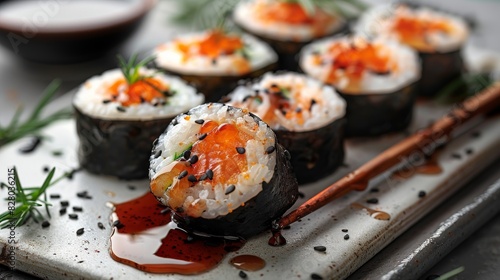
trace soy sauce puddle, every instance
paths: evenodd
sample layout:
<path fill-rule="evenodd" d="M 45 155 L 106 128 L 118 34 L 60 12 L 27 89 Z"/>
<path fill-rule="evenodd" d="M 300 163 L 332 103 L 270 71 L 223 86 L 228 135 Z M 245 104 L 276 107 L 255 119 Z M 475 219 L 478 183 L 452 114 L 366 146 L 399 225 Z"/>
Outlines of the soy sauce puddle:
<path fill-rule="evenodd" d="M 114 227 L 111 237 L 110 255 L 114 260 L 146 272 L 161 273 L 196 274 L 210 270 L 220 263 L 227 253 L 240 249 L 244 244 L 242 240 L 234 241 L 218 238 L 193 237 L 182 230 L 171 220 L 171 212 L 161 205 L 150 192 L 140 197 L 123 203 L 113 205 L 114 209 L 112 216 L 113 223 L 119 220 L 119 226 Z"/>

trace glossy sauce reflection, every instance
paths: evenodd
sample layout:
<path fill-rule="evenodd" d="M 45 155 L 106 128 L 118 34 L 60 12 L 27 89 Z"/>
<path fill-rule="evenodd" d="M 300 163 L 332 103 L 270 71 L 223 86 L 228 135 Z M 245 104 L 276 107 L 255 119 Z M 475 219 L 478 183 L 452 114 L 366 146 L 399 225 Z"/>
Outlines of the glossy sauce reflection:
<path fill-rule="evenodd" d="M 367 211 L 370 215 L 373 218 L 379 220 L 390 220 L 390 214 L 389 214 L 386 212 L 373 209 L 370 208 L 363 205 L 359 203 L 352 203 L 351 206 L 354 209 L 363 209 Z"/>
<path fill-rule="evenodd" d="M 214 268 L 228 252 L 238 250 L 244 243 L 240 241 L 230 241 L 218 238 L 194 238 L 179 228 L 171 219 L 170 211 L 166 210 L 164 206 L 160 204 L 152 194 L 148 193 L 140 197 L 124 203 L 114 205 L 114 211 L 112 215 L 113 222 L 118 220 L 123 227 L 115 227 L 112 232 L 110 253 L 112 258 L 117 261 L 147 272 L 162 273 L 197 274 Z"/>
<path fill-rule="evenodd" d="M 261 258 L 257 256 L 251 255 L 240 255 L 235 257 L 230 260 L 230 264 L 239 269 L 249 271 L 257 271 L 265 267 L 265 261 Z"/>

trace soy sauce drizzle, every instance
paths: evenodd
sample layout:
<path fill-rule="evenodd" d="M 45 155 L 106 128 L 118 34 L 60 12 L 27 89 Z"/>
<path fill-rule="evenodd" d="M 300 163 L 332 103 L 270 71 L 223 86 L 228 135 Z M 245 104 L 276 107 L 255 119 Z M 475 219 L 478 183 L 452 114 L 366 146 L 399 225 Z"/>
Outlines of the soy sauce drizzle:
<path fill-rule="evenodd" d="M 162 273 L 196 274 L 210 270 L 220 263 L 227 252 L 239 250 L 244 244 L 242 240 L 234 241 L 219 238 L 199 237 L 190 235 L 178 227 L 171 219 L 171 212 L 158 202 L 150 192 L 145 195 L 123 203 L 113 205 L 112 222 L 119 220 L 123 226 L 119 228 L 114 228 L 110 239 L 111 243 L 110 254 L 114 260 L 147 272 Z"/>
<path fill-rule="evenodd" d="M 240 255 L 235 257 L 234 257 L 230 260 L 230 264 L 239 269 L 247 271 L 256 271 L 260 270 L 265 267 L 266 263 L 263 259 L 257 256 L 251 255 Z"/>

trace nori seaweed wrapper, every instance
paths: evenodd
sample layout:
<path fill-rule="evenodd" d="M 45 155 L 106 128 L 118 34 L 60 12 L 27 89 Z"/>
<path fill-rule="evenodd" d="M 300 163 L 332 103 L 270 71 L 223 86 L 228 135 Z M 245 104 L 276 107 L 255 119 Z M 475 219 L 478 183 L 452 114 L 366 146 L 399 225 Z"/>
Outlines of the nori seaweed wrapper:
<path fill-rule="evenodd" d="M 277 63 L 273 63 L 269 65 L 255 70 L 244 75 L 236 76 L 208 75 L 210 74 L 202 75 L 184 74 L 161 68 L 162 67 L 156 67 L 163 69 L 166 73 L 178 76 L 193 86 L 199 91 L 205 95 L 205 102 L 217 102 L 222 96 L 235 89 L 239 80 L 259 77 L 265 73 L 273 70 L 277 67 Z"/>
<path fill-rule="evenodd" d="M 247 238 L 255 235 L 271 228 L 272 221 L 281 216 L 294 204 L 298 197 L 298 184 L 292 169 L 291 163 L 287 158 L 285 150 L 281 145 L 277 143 L 275 152 L 277 157 L 273 177 L 269 183 L 263 182 L 262 191 L 250 200 L 230 213 L 224 216 L 220 216 L 214 219 L 195 218 L 173 211 L 174 215 L 174 220 L 184 229 L 190 232 L 199 232 L 216 236 L 229 236 Z"/>
<path fill-rule="evenodd" d="M 455 51 L 443 53 L 438 52 L 432 53 L 427 53 L 419 52 L 422 68 L 421 78 L 417 85 L 417 91 L 419 96 L 432 97 L 446 85 L 460 77 L 464 66 L 461 54 L 461 49 Z"/>
<path fill-rule="evenodd" d="M 398 131 L 402 130 L 408 126 L 412 119 L 414 103 L 415 103 L 415 83 L 406 86 L 392 93 L 376 94 L 345 94 L 337 90 L 346 101 L 347 105 L 346 110 L 347 123 L 346 128 L 346 136 L 375 136 L 390 132 Z"/>
<path fill-rule="evenodd" d="M 149 120 L 105 120 L 89 116 L 83 113 L 75 107 L 77 131 L 80 142 L 78 151 L 78 155 L 81 167 L 92 173 L 98 174 L 115 176 L 121 179 L 142 179 L 148 177 L 149 164 L 149 160 L 152 144 L 157 137 L 163 132 L 173 118 L 165 118 Z"/>
<path fill-rule="evenodd" d="M 325 126 L 314 130 L 299 132 L 282 129 L 274 130 L 280 143 L 288 150 L 291 156 L 291 162 L 298 181 L 301 184 L 313 182 L 332 174 L 343 162 L 344 158 L 344 134 L 346 119 L 342 118 L 331 122 Z"/>

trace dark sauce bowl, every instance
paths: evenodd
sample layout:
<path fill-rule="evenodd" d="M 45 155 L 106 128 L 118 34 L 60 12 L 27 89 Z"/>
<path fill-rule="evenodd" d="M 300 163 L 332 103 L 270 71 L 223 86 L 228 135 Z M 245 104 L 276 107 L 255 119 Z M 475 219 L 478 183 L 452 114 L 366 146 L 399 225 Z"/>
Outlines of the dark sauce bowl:
<path fill-rule="evenodd" d="M 346 101 L 347 105 L 346 110 L 347 123 L 346 128 L 346 135 L 350 137 L 355 136 L 376 136 L 391 132 L 399 131 L 404 129 L 411 123 L 415 101 L 416 89 L 416 83 L 412 83 L 396 91 L 390 93 L 376 94 L 347 94 L 337 90 Z"/>
<path fill-rule="evenodd" d="M 16 10 L 22 9 L 34 11 L 31 15 L 22 15 L 23 11 L 17 11 L 21 14 L 15 16 L 15 20 L 0 17 L 0 43 L 5 48 L 11 51 L 16 55 L 30 61 L 49 64 L 65 64 L 82 62 L 101 57 L 115 50 L 136 31 L 140 24 L 156 2 L 156 0 L 106 0 L 108 1 L 92 2 L 100 5 L 105 2 L 122 5 L 120 16 L 115 16 L 111 18 L 101 19 L 91 22 L 85 19 L 80 23 L 75 19 L 69 24 L 47 24 L 51 19 L 56 17 L 58 13 L 63 13 L 63 5 L 71 5 L 68 3 L 85 2 L 81 1 L 72 2 L 66 1 L 29 1 L 33 4 L 20 4 L 25 1 L 14 1 L 22 7 Z M 0 1 L 0 11 L 7 8 L 11 1 Z M 67 18 L 71 15 L 62 15 Z"/>

